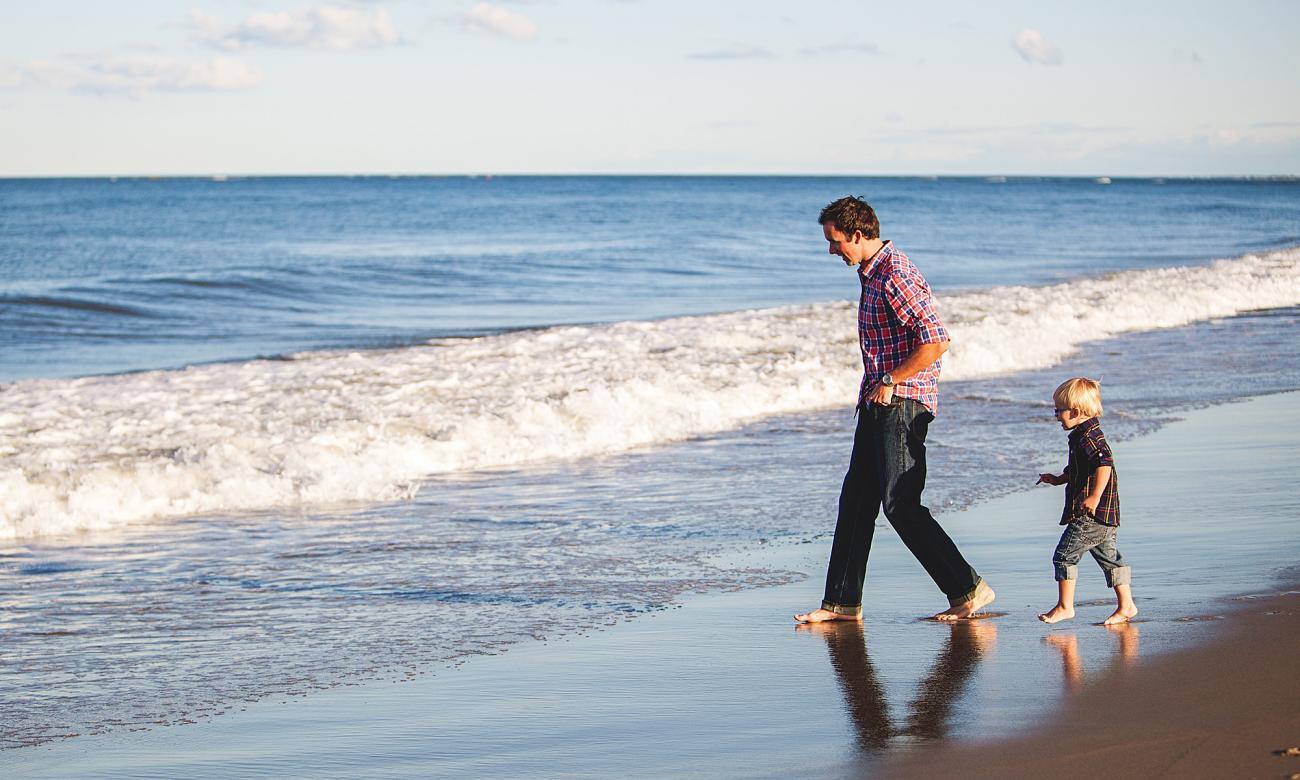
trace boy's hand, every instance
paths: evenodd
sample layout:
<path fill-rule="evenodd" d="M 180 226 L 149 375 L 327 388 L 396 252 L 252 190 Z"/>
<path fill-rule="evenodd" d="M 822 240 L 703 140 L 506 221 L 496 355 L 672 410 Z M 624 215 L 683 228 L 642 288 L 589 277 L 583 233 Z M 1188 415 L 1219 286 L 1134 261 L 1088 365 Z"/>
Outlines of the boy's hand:
<path fill-rule="evenodd" d="M 1040 473 L 1035 485 L 1040 484 L 1058 485 L 1061 484 L 1059 476 L 1048 473 Z"/>
<path fill-rule="evenodd" d="M 1101 496 L 1088 496 L 1083 500 L 1082 505 L 1085 511 L 1091 516 L 1095 517 L 1097 508 L 1099 504 Z"/>

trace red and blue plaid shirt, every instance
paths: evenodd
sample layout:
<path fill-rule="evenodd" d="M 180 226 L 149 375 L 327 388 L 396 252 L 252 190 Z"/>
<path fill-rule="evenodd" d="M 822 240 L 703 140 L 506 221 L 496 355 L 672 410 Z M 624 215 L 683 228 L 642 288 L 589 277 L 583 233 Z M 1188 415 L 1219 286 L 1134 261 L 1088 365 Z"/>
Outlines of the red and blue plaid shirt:
<path fill-rule="evenodd" d="M 1082 504 L 1094 488 L 1097 469 L 1102 466 L 1112 467 L 1111 476 L 1104 489 L 1096 511 L 1090 516 L 1102 525 L 1115 526 L 1120 525 L 1120 510 L 1117 474 L 1114 469 L 1114 459 L 1098 419 L 1093 417 L 1075 426 L 1069 433 L 1069 456 L 1066 473 L 1068 478 L 1065 505 L 1060 524 L 1065 525 L 1077 517 L 1089 514 Z"/>
<path fill-rule="evenodd" d="M 923 343 L 941 343 L 951 340 L 934 306 L 930 289 L 924 277 L 906 255 L 894 248 L 892 241 L 886 241 L 881 249 L 858 268 L 862 289 L 858 315 L 859 337 L 864 366 L 864 374 L 858 397 L 859 405 L 865 404 L 868 389 L 886 373 L 892 371 Z M 933 413 L 937 411 L 938 385 L 941 361 L 937 361 L 894 387 L 894 396 L 918 400 Z"/>

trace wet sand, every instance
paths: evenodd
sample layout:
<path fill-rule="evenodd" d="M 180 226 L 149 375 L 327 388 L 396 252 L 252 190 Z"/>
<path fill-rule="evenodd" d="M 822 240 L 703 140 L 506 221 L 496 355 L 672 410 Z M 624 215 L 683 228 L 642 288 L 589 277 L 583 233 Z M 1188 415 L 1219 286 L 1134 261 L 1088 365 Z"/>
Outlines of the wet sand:
<path fill-rule="evenodd" d="M 1250 768 L 1257 757 L 1281 776 L 1300 768 L 1260 751 L 1288 747 L 1281 732 L 1295 727 L 1295 660 L 1273 655 L 1295 646 L 1294 595 L 1282 611 L 1263 600 L 1232 596 L 1276 591 L 1300 553 L 1294 518 L 1300 499 L 1294 431 L 1300 428 L 1300 392 L 1190 412 L 1185 421 L 1115 448 L 1126 491 L 1120 546 L 1133 563 L 1139 620 L 1116 630 L 1097 625 L 1113 608 L 1099 572 L 1081 567 L 1077 618 L 1048 627 L 1034 619 L 1056 597 L 1049 564 L 1061 495 L 1047 488 L 1007 496 L 940 518 L 970 559 L 996 587 L 1000 597 L 987 618 L 949 626 L 919 619 L 944 604 L 888 527 L 878 532 L 866 589 L 867 613 L 864 623 L 795 628 L 789 615 L 817 604 L 829 538 L 750 553 L 752 564 L 803 572 L 800 581 L 777 587 L 688 596 L 680 607 L 578 635 L 544 639 L 406 680 L 381 681 L 248 705 L 196 724 L 85 736 L 0 753 L 4 774 L 19 777 L 358 777 L 839 777 L 970 774 L 974 751 L 990 751 L 989 774 L 1020 777 L 1040 772 L 1002 742 L 1028 732 L 1082 734 L 1067 769 L 1144 777 L 1168 767 L 1198 777 L 1203 767 Z M 1108 731 L 1107 692 L 1116 684 L 1138 698 L 1129 709 L 1142 731 Z M 1190 766 L 1166 763 L 1173 754 L 1197 757 L 1211 751 Z M 957 761 L 940 770 L 906 761 Z M 1053 760 L 1040 743 L 1024 755 Z M 1028 481 L 1043 465 L 1025 464 Z"/>
<path fill-rule="evenodd" d="M 951 745 L 923 754 L 914 754 L 881 772 L 885 777 L 928 778 L 1088 777 L 1255 778 L 1289 777 L 1300 772 L 1300 756 L 1278 755 L 1300 744 L 1300 592 L 1294 590 L 1284 595 L 1244 601 L 1208 644 L 1161 659 L 1138 669 L 1121 668 L 1080 692 L 1050 724 L 1022 738 L 981 745 Z"/>

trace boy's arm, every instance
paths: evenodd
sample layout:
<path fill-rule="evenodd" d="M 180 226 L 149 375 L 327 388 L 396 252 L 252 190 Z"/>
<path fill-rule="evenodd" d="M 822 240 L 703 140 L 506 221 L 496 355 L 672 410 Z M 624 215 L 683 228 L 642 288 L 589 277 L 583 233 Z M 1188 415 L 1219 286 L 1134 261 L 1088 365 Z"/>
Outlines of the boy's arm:
<path fill-rule="evenodd" d="M 1068 478 L 1067 474 L 1064 470 L 1061 474 L 1040 473 L 1038 479 L 1035 484 L 1046 484 L 1059 486 L 1068 482 Z"/>
<path fill-rule="evenodd" d="M 1093 488 L 1090 494 L 1084 499 L 1083 506 L 1089 514 L 1095 514 L 1104 491 L 1112 475 L 1113 470 L 1111 466 L 1102 465 L 1097 468 L 1093 481 Z"/>

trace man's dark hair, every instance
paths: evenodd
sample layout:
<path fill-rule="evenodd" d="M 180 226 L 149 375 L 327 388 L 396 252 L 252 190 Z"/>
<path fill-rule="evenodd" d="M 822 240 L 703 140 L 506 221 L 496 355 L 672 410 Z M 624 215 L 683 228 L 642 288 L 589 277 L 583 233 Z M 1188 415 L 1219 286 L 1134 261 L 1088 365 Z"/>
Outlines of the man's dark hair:
<path fill-rule="evenodd" d="M 880 237 L 879 221 L 872 207 L 861 197 L 846 196 L 827 205 L 820 213 L 819 224 L 829 224 L 847 236 L 852 236 L 855 231 L 860 231 L 866 239 L 875 239 Z"/>

